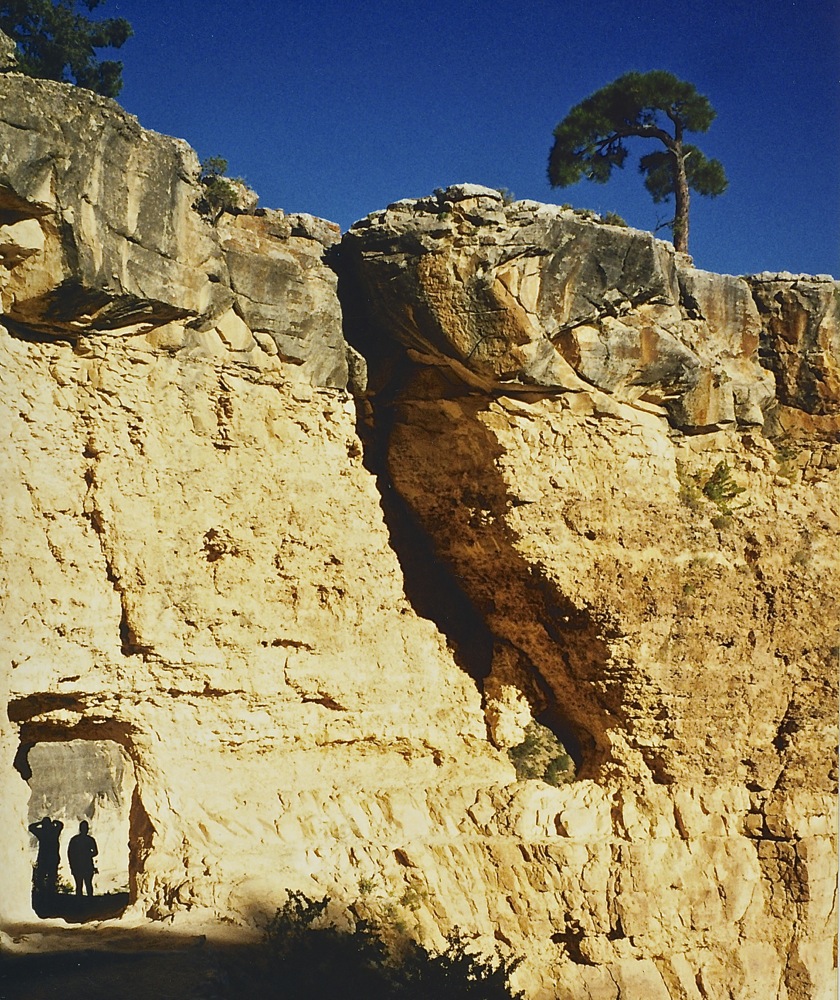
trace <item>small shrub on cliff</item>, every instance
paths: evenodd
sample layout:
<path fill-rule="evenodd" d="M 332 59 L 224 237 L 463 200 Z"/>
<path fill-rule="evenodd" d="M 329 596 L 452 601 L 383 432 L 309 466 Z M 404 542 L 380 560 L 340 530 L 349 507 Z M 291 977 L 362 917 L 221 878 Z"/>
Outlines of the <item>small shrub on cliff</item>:
<path fill-rule="evenodd" d="M 372 926 L 364 921 L 358 921 L 352 932 L 345 932 L 323 922 L 330 898 L 314 900 L 299 892 L 290 892 L 287 902 L 278 910 L 265 929 L 265 948 L 263 957 L 267 980 L 277 984 L 276 991 L 260 991 L 265 1000 L 274 996 L 300 1000 L 319 1000 L 323 997 L 339 996 L 349 999 L 382 995 L 383 970 L 387 957 L 386 949 Z"/>
<path fill-rule="evenodd" d="M 732 507 L 732 501 L 738 496 L 746 491 L 745 487 L 739 487 L 732 477 L 731 468 L 725 460 L 718 463 L 713 472 L 701 471 L 690 474 L 682 463 L 677 462 L 677 475 L 680 485 L 680 500 L 695 512 L 703 508 L 703 497 L 715 504 L 724 518 L 729 518 L 737 508 Z"/>
<path fill-rule="evenodd" d="M 237 207 L 238 201 L 236 188 L 234 186 L 238 179 L 231 179 L 224 176 L 228 166 L 228 161 L 221 157 L 211 157 L 201 162 L 201 172 L 199 176 L 199 182 L 203 189 L 203 196 L 196 206 L 198 211 L 209 218 L 214 222 L 218 220 L 224 212 L 233 212 Z"/>
<path fill-rule="evenodd" d="M 520 963 L 520 960 L 508 961 L 497 954 L 495 961 L 478 956 L 470 950 L 468 940 L 457 929 L 447 937 L 447 948 L 441 953 L 431 953 L 412 941 L 401 957 L 393 982 L 395 990 L 391 995 L 397 1000 L 489 1000 L 520 1000 L 525 994 L 512 990 L 509 984 L 510 977 Z"/>
<path fill-rule="evenodd" d="M 534 720 L 525 730 L 525 738 L 521 744 L 508 749 L 508 756 L 514 765 L 518 780 L 538 779 L 558 787 L 575 779 L 575 767 L 574 762 L 563 745 L 549 728 Z"/>
<path fill-rule="evenodd" d="M 624 219 L 624 218 L 617 213 L 610 211 L 603 215 L 602 220 L 601 220 L 604 224 L 616 226 L 624 228 L 628 228 L 628 224 Z"/>
<path fill-rule="evenodd" d="M 745 492 L 745 487 L 739 487 L 732 477 L 732 470 L 726 461 L 720 461 L 701 489 L 703 493 L 709 500 L 715 503 L 723 515 L 728 515 L 732 513 L 731 501 L 741 494 Z"/>

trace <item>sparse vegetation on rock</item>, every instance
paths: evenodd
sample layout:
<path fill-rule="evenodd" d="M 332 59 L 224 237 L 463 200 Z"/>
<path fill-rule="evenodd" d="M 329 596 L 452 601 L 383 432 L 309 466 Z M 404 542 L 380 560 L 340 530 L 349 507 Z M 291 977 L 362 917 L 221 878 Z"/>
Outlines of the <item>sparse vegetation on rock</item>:
<path fill-rule="evenodd" d="M 231 997 L 256 994 L 267 1000 L 321 1000 L 325 997 L 340 997 L 351 1000 L 517 1000 L 524 995 L 512 989 L 508 980 L 520 962 L 501 957 L 488 958 L 476 953 L 468 939 L 456 930 L 449 935 L 443 951 L 431 951 L 409 939 L 403 939 L 397 947 L 389 949 L 384 940 L 387 930 L 362 919 L 346 929 L 335 926 L 328 918 L 329 897 L 313 899 L 298 891 L 292 891 L 266 927 L 264 943 L 247 966 L 232 967 L 228 977 Z"/>
<path fill-rule="evenodd" d="M 693 510 L 701 510 L 703 505 L 703 498 L 715 504 L 722 515 L 729 517 L 737 508 L 732 508 L 732 502 L 747 489 L 738 485 L 732 477 L 732 469 L 725 460 L 720 460 L 712 471 L 702 470 L 690 474 L 680 462 L 677 466 L 677 473 L 680 484 L 680 500 Z"/>
<path fill-rule="evenodd" d="M 628 228 L 628 224 L 622 216 L 615 212 L 609 211 L 602 216 L 602 221 L 604 224 L 618 226 L 624 228 Z"/>
<path fill-rule="evenodd" d="M 563 745 L 549 728 L 534 720 L 529 725 L 525 731 L 525 738 L 521 744 L 508 749 L 508 754 L 516 769 L 517 776 L 520 780 L 539 779 L 556 786 L 568 783 L 575 779 L 575 764 Z"/>
<path fill-rule="evenodd" d="M 233 212 L 238 206 L 238 197 L 235 185 L 243 182 L 225 176 L 228 166 L 228 161 L 218 155 L 202 160 L 199 181 L 203 190 L 203 196 L 196 206 L 199 212 L 215 222 L 225 212 Z"/>

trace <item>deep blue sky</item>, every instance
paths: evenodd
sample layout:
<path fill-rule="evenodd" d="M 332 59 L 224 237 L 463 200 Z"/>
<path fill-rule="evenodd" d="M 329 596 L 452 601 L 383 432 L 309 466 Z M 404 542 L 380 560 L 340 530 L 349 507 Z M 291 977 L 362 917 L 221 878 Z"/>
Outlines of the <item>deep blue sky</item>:
<path fill-rule="evenodd" d="M 198 0 L 108 0 L 100 13 L 127 17 L 136 31 L 121 51 L 125 83 L 120 102 L 148 128 L 185 138 L 203 156 L 220 155 L 260 193 L 261 205 L 316 214 L 348 227 L 353 221 L 400 198 L 426 195 L 437 187 L 464 181 L 509 188 L 517 197 L 615 211 L 639 228 L 652 229 L 669 211 L 652 203 L 636 170 L 637 157 L 657 145 L 638 140 L 627 166 L 605 186 L 583 182 L 572 188 L 551 190 L 545 174 L 553 127 L 575 103 L 626 71 L 664 68 L 695 84 L 719 113 L 709 133 L 696 139 L 703 151 L 724 161 L 731 187 L 720 199 L 693 198 L 691 249 L 698 267 L 733 273 L 779 270 L 840 274 L 840 5 L 836 0 L 708 0 L 704 2 L 539 0 Z"/>

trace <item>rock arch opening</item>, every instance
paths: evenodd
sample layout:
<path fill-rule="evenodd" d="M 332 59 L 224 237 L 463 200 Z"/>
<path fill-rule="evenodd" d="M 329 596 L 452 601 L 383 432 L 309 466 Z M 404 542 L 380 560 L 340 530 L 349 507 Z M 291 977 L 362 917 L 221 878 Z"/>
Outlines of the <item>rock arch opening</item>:
<path fill-rule="evenodd" d="M 29 859 L 32 865 L 32 909 L 41 919 L 60 917 L 72 923 L 120 916 L 132 899 L 131 825 L 138 806 L 134 765 L 122 745 L 110 739 L 69 739 L 22 743 L 14 765 L 29 786 L 28 823 Z"/>

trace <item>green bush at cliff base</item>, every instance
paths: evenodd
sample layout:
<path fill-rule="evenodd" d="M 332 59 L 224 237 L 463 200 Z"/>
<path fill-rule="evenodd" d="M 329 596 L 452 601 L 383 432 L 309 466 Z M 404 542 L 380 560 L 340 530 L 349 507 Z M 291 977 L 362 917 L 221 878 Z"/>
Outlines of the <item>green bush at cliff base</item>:
<path fill-rule="evenodd" d="M 245 965 L 228 970 L 226 994 L 231 998 L 250 995 L 266 1000 L 322 1000 L 334 997 L 350 1000 L 521 1000 L 523 993 L 511 990 L 508 979 L 519 963 L 501 958 L 489 960 L 471 953 L 465 938 L 456 932 L 448 937 L 445 950 L 433 953 L 412 940 L 403 940 L 396 954 L 382 942 L 384 929 L 359 919 L 351 931 L 324 924 L 329 898 L 314 900 L 294 890 L 266 926 L 264 942 Z"/>

